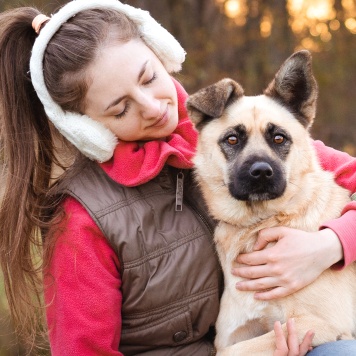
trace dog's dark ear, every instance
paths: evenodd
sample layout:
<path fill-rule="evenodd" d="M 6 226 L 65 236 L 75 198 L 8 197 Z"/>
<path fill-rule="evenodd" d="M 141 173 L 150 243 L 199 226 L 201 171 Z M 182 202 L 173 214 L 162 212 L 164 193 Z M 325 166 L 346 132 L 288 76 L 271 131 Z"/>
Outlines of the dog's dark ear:
<path fill-rule="evenodd" d="M 188 113 L 191 119 L 196 126 L 198 130 L 201 125 L 211 119 L 220 117 L 227 106 L 243 95 L 243 90 L 241 86 L 232 79 L 227 78 L 200 90 L 189 97 L 186 103 Z"/>
<path fill-rule="evenodd" d="M 311 126 L 315 117 L 316 111 L 316 104 L 318 93 L 317 84 L 312 72 L 312 63 L 310 51 L 303 50 L 295 53 L 286 60 L 280 68 L 275 76 L 274 80 L 270 83 L 264 93 L 266 95 L 276 100 L 286 106 L 306 128 Z"/>

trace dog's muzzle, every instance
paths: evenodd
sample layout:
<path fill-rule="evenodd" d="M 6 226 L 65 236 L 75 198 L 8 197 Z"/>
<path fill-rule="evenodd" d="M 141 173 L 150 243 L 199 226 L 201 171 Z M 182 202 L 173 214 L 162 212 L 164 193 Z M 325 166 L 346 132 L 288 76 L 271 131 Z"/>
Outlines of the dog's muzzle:
<path fill-rule="evenodd" d="M 268 157 L 253 157 L 248 159 L 241 164 L 234 164 L 230 174 L 230 179 L 229 190 L 231 195 L 238 200 L 249 201 L 263 201 L 275 199 L 279 197 L 283 194 L 286 187 L 286 182 L 284 170 L 280 163 Z"/>

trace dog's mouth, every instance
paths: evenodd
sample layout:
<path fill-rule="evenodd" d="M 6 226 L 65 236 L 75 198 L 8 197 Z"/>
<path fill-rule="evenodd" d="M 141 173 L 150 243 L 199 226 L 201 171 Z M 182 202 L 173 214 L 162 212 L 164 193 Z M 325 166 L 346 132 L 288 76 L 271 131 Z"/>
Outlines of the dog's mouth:
<path fill-rule="evenodd" d="M 286 185 L 285 173 L 281 165 L 276 162 L 269 159 L 260 159 L 247 160 L 241 165 L 236 165 L 234 166 L 230 175 L 230 180 L 229 189 L 230 193 L 235 199 L 245 201 L 266 201 L 276 199 L 283 195 Z"/>

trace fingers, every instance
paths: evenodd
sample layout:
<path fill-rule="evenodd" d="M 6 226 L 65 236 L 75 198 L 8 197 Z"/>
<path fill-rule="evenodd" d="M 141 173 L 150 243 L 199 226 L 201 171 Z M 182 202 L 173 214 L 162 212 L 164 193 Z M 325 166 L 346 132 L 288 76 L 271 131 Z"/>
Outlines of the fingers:
<path fill-rule="evenodd" d="M 236 288 L 241 291 L 254 291 L 258 292 L 277 287 L 279 287 L 278 282 L 275 278 L 271 277 L 266 277 L 262 278 L 243 281 L 240 281 L 236 283 Z"/>
<path fill-rule="evenodd" d="M 255 265 L 253 266 L 266 264 L 269 251 L 265 250 L 261 250 L 263 251 L 257 251 L 249 253 L 243 254 L 238 255 L 236 261 L 241 264 L 250 265 Z"/>
<path fill-rule="evenodd" d="M 269 266 L 263 265 L 257 265 L 255 266 L 250 266 L 246 267 L 242 266 L 243 267 L 232 268 L 231 273 L 236 276 L 243 278 L 250 279 L 262 278 L 271 275 L 271 269 Z"/>
<path fill-rule="evenodd" d="M 287 234 L 290 229 L 285 227 L 272 227 L 274 228 L 269 228 L 259 231 L 257 240 L 253 248 L 255 251 L 260 250 L 261 250 L 267 246 L 269 242 L 276 242 L 282 238 Z"/>
<path fill-rule="evenodd" d="M 278 299 L 287 296 L 291 293 L 289 289 L 282 287 L 278 287 L 265 291 L 261 292 L 257 292 L 254 294 L 254 298 L 258 300 L 265 301 L 271 300 L 274 299 Z"/>
<path fill-rule="evenodd" d="M 307 332 L 301 344 L 299 345 L 298 337 L 295 325 L 294 319 L 288 319 L 286 324 L 287 330 L 287 340 L 284 333 L 280 322 L 278 321 L 274 323 L 275 341 L 276 348 L 273 356 L 305 356 L 312 348 L 312 340 L 314 336 L 314 333 L 311 329 Z"/>
<path fill-rule="evenodd" d="M 314 337 L 315 334 L 313 330 L 309 330 L 306 334 L 301 344 L 299 349 L 300 355 L 304 355 L 308 353 L 307 352 L 311 351 L 313 347 L 312 346 L 312 341 Z"/>
<path fill-rule="evenodd" d="M 280 356 L 287 355 L 288 353 L 288 347 L 287 342 L 285 338 L 284 333 L 282 329 L 281 323 L 278 321 L 277 320 L 274 324 L 275 339 L 276 349 L 274 353 L 274 356 Z"/>
<path fill-rule="evenodd" d="M 292 284 L 288 286 L 279 286 L 277 278 L 269 277 L 265 277 L 267 278 L 262 278 L 254 280 L 242 281 L 236 283 L 235 287 L 240 291 L 255 291 L 254 297 L 258 300 L 264 300 L 264 301 L 281 298 L 289 295 L 295 291 L 293 290 L 298 290 L 298 287 Z"/>
<path fill-rule="evenodd" d="M 266 277 L 262 278 L 254 279 L 242 281 L 237 282 L 235 286 L 239 291 L 255 291 L 255 298 L 259 300 L 268 300 L 285 297 L 293 293 L 301 288 L 299 281 L 293 281 L 289 283 L 288 282 L 284 283 L 280 278 L 272 277 Z"/>
<path fill-rule="evenodd" d="M 293 318 L 292 319 L 288 319 L 287 324 L 287 328 L 288 336 L 287 341 L 289 349 L 289 354 L 287 355 L 299 355 L 299 345 L 297 332 L 295 326 L 295 322 Z"/>
<path fill-rule="evenodd" d="M 288 339 L 287 344 L 288 342 L 289 351 L 288 356 L 291 355 L 289 356 L 295 355 L 302 356 L 306 355 L 308 351 L 312 350 L 312 340 L 314 336 L 314 332 L 311 330 L 308 331 L 304 337 L 302 342 L 299 346 L 297 331 L 296 332 L 295 322 L 293 318 L 289 319 L 288 318 L 287 325 Z"/>
<path fill-rule="evenodd" d="M 269 300 L 284 297 L 299 289 L 299 281 L 294 280 L 290 281 L 277 273 L 272 275 L 268 276 L 268 266 L 256 266 L 254 267 L 242 267 L 237 269 L 233 269 L 232 272 L 235 275 L 246 279 L 236 283 L 235 287 L 240 291 L 251 291 L 255 292 L 255 298 L 259 300 Z"/>

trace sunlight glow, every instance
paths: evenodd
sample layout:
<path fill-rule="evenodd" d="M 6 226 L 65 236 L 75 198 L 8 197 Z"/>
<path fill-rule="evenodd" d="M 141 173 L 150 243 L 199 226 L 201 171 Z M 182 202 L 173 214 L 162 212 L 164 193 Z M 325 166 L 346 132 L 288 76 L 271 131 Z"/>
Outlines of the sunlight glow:
<path fill-rule="evenodd" d="M 317 1 L 308 1 L 308 6 L 306 9 L 306 14 L 307 18 L 312 19 L 320 20 L 321 21 L 325 21 L 333 19 L 336 16 L 335 11 L 332 7 L 332 6 L 331 2 L 327 2 L 324 0 L 321 0 Z"/>
<path fill-rule="evenodd" d="M 344 9 L 346 21 L 345 19 L 345 26 L 352 34 L 356 34 L 356 24 L 355 26 L 356 19 L 355 21 L 356 15 L 356 2 L 353 0 L 342 0 L 342 5 Z"/>
<path fill-rule="evenodd" d="M 335 0 L 287 0 L 285 5 L 290 16 L 289 20 L 289 24 L 293 32 L 299 39 L 300 43 L 305 42 L 307 48 L 315 47 L 318 41 L 320 45 L 331 40 L 334 32 L 339 30 L 342 22 L 345 28 L 353 34 L 356 34 L 356 0 L 341 0 L 343 11 L 342 15 L 338 14 L 335 9 Z M 273 16 L 268 9 L 261 13 L 261 4 L 259 0 L 215 0 L 227 17 L 233 20 L 236 26 L 244 26 L 247 20 L 247 16 L 252 17 L 260 16 L 260 35 L 265 38 L 270 36 L 273 28 Z"/>
<path fill-rule="evenodd" d="M 228 0 L 224 2 L 223 3 L 223 10 L 226 16 L 234 20 L 235 25 L 240 26 L 241 26 L 245 25 L 246 21 L 246 17 L 248 13 L 248 7 L 246 3 L 247 0 Z M 221 0 L 218 1 L 221 3 Z"/>
<path fill-rule="evenodd" d="M 329 26 L 331 30 L 336 31 L 340 28 L 340 23 L 337 19 L 333 19 L 335 20 L 330 21 Z"/>
<path fill-rule="evenodd" d="M 224 8 L 225 6 L 225 12 L 228 17 L 233 18 L 237 16 L 241 13 L 241 5 L 239 1 L 237 0 L 229 0 L 225 3 Z"/>
<path fill-rule="evenodd" d="M 356 6 L 354 0 L 342 0 L 342 5 L 345 10 L 352 13 L 353 12 L 354 14 Z"/>
<path fill-rule="evenodd" d="M 345 26 L 351 33 L 356 34 L 356 22 L 355 18 L 348 18 L 345 22 Z"/>
<path fill-rule="evenodd" d="M 260 32 L 262 37 L 265 38 L 269 37 L 271 35 L 273 20 L 272 14 L 268 13 L 266 13 L 263 17 L 260 24 Z"/>
<path fill-rule="evenodd" d="M 290 16 L 290 25 L 293 32 L 299 37 L 301 42 L 305 48 L 316 50 L 320 50 L 320 45 L 317 44 L 318 40 L 322 43 L 329 42 L 332 38 L 332 33 L 329 31 L 337 31 L 340 27 L 340 23 L 336 18 L 337 14 L 334 8 L 334 0 L 287 0 L 287 6 Z M 310 38 L 311 35 L 314 38 Z"/>

